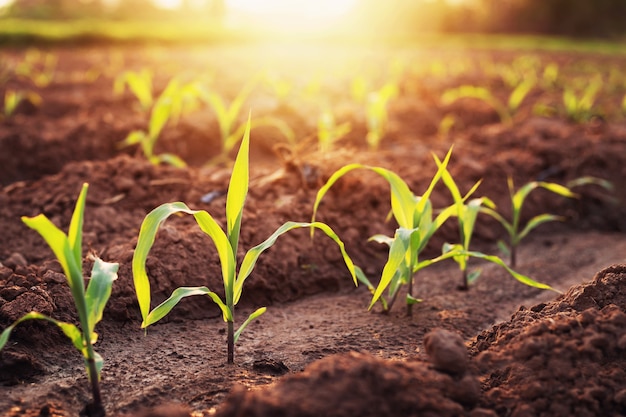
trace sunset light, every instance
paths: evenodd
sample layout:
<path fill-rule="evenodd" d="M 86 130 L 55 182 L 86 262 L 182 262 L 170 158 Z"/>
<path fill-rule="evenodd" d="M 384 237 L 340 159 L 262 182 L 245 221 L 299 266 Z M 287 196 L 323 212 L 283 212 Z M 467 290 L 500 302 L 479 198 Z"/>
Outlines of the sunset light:
<path fill-rule="evenodd" d="M 245 21 L 254 21 L 255 25 L 259 25 L 277 31 L 315 31 L 324 29 L 349 13 L 355 6 L 358 0 L 318 0 L 313 2 L 305 0 L 267 0 L 263 1 L 253 0 L 227 0 L 226 2 L 229 12 Z"/>

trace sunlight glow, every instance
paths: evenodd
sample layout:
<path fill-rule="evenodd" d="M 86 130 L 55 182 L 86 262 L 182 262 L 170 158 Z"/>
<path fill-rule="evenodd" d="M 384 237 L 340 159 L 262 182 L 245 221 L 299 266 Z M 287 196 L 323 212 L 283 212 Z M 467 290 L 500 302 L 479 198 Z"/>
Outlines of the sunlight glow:
<path fill-rule="evenodd" d="M 157 7 L 165 9 L 169 9 L 173 10 L 179 8 L 182 4 L 182 0 L 152 0 L 152 1 Z"/>
<path fill-rule="evenodd" d="M 346 15 L 353 9 L 358 0 L 318 0 L 314 1 L 308 0 L 225 0 L 229 11 L 247 18 L 256 24 L 279 31 L 307 31 L 324 29 Z"/>

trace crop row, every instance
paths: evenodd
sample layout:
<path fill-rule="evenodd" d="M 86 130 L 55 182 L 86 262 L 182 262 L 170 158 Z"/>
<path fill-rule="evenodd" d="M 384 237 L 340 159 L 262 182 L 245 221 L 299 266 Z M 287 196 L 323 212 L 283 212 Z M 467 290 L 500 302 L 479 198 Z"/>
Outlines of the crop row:
<path fill-rule="evenodd" d="M 99 79 L 111 80 L 111 93 L 116 97 L 131 95 L 136 102 L 136 109 L 145 122 L 144 127 L 130 131 L 125 138 L 120 138 L 119 147 L 136 146 L 146 158 L 156 164 L 161 163 L 183 166 L 186 161 L 171 153 L 157 153 L 155 149 L 165 127 L 175 128 L 183 117 L 202 110 L 214 116 L 219 126 L 220 150 L 217 155 L 206 162 L 210 164 L 224 161 L 235 147 L 245 128 L 245 107 L 260 94 L 269 95 L 276 103 L 289 103 L 307 113 L 307 117 L 316 121 L 313 131 L 299 132 L 281 117 L 271 114 L 263 114 L 250 120 L 252 130 L 264 126 L 276 129 L 277 139 L 293 144 L 313 137 L 321 151 L 329 151 L 347 137 L 360 136 L 369 149 L 378 149 L 382 140 L 389 138 L 398 103 L 422 96 L 439 111 L 439 135 L 446 135 L 451 129 L 463 128 L 465 106 L 472 106 L 478 102 L 492 111 L 501 123 L 510 124 L 533 114 L 545 117 L 561 117 L 576 122 L 584 122 L 596 118 L 606 120 L 624 120 L 626 116 L 626 72 L 619 62 L 605 62 L 553 60 L 533 55 L 522 55 L 509 62 L 496 61 L 488 57 L 474 59 L 459 57 L 445 61 L 437 59 L 395 58 L 381 65 L 364 66 L 355 74 L 346 75 L 349 69 L 336 69 L 310 77 L 304 83 L 266 70 L 249 76 L 243 87 L 231 97 L 220 92 L 216 76 L 206 75 L 199 77 L 180 76 L 171 78 L 161 76 L 162 88 L 154 88 L 154 72 L 146 69 L 126 70 L 120 56 L 111 54 L 104 68 L 95 67 L 76 72 L 61 72 L 59 58 L 55 54 L 31 50 L 20 57 L 3 58 L 0 62 L 0 90 L 3 100 L 2 113 L 4 118 L 11 118 L 22 102 L 27 101 L 35 107 L 43 105 L 45 88 L 56 82 L 94 83 Z M 339 80 L 342 93 L 339 103 L 332 96 L 328 79 Z"/>
<path fill-rule="evenodd" d="M 414 292 L 414 276 L 420 270 L 441 260 L 452 259 L 458 263 L 462 276 L 459 287 L 465 290 L 478 276 L 477 272 L 468 272 L 468 258 L 475 257 L 500 265 L 514 278 L 527 285 L 552 291 L 550 286 L 514 271 L 515 249 L 527 234 L 542 223 L 561 219 L 551 214 L 540 214 L 521 226 L 519 216 L 526 198 L 534 189 L 543 188 L 566 198 L 578 198 L 570 189 L 581 184 L 595 183 L 610 189 L 610 184 L 595 178 L 580 178 L 567 186 L 545 182 L 530 182 L 517 190 L 509 179 L 513 217 L 507 220 L 488 197 L 471 198 L 480 186 L 479 181 L 463 195 L 448 170 L 452 149 L 441 159 L 433 155 L 438 168 L 425 192 L 420 195 L 414 194 L 403 179 L 389 169 L 358 164 L 347 165 L 335 172 L 316 195 L 311 222 L 286 222 L 261 243 L 248 250 L 238 266 L 237 259 L 241 222 L 249 185 L 249 155 L 251 120 L 250 116 L 244 129 L 240 146 L 234 164 L 227 194 L 225 228 L 205 210 L 192 210 L 183 202 L 165 203 L 148 213 L 142 222 L 132 262 L 133 280 L 142 318 L 141 328 L 146 328 L 164 318 L 183 298 L 198 295 L 207 296 L 217 304 L 227 325 L 227 363 L 233 363 L 235 343 L 247 325 L 266 311 L 265 307 L 258 308 L 235 329 L 235 308 L 241 297 L 246 279 L 250 276 L 260 255 L 274 244 L 280 236 L 294 229 L 307 228 L 312 232 L 319 229 L 336 243 L 355 285 L 364 284 L 372 293 L 369 309 L 380 303 L 384 312 L 388 312 L 394 305 L 403 287 L 408 287 L 405 303 L 409 315 L 413 305 L 421 301 Z M 31 218 L 23 217 L 24 223 L 39 233 L 49 245 L 63 269 L 77 309 L 80 326 L 60 321 L 35 311 L 29 312 L 0 333 L 0 350 L 5 346 L 15 326 L 27 320 L 45 320 L 56 324 L 83 355 L 93 398 L 86 411 L 91 415 L 105 415 L 99 385 L 103 361 L 93 347 L 97 340 L 95 326 L 102 318 L 114 282 L 117 277 L 118 265 L 95 258 L 87 288 L 82 272 L 82 230 L 88 184 L 80 192 L 67 234 L 59 229 L 43 214 Z M 341 239 L 329 226 L 315 219 L 325 194 L 342 177 L 353 171 L 363 169 L 373 171 L 384 178 L 390 185 L 391 214 L 398 226 L 394 236 L 375 235 L 369 239 L 389 245 L 388 258 L 376 285 L 353 263 Z M 205 287 L 181 287 L 174 290 L 169 298 L 151 310 L 150 282 L 146 268 L 146 262 L 160 227 L 167 218 L 176 214 L 187 214 L 193 216 L 199 227 L 214 243 L 220 259 L 224 292 L 223 298 L 213 289 Z M 508 250 L 511 256 L 508 264 L 497 256 L 471 250 L 470 243 L 477 217 L 481 212 L 499 221 L 509 234 Z M 460 234 L 458 243 L 445 244 L 439 257 L 423 260 L 421 256 L 430 239 L 443 224 L 453 218 L 457 218 Z M 453 205 L 435 210 L 429 198 L 433 189 L 441 180 L 453 197 Z"/>

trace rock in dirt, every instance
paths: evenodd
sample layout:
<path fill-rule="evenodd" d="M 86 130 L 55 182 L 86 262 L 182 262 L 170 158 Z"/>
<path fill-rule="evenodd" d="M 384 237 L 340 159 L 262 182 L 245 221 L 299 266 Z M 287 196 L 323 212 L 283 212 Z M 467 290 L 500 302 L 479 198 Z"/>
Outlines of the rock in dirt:
<path fill-rule="evenodd" d="M 460 335 L 443 329 L 435 329 L 427 334 L 424 338 L 424 345 L 426 353 L 436 369 L 454 375 L 458 375 L 462 376 L 466 372 L 468 363 L 468 354 L 463 340 Z"/>

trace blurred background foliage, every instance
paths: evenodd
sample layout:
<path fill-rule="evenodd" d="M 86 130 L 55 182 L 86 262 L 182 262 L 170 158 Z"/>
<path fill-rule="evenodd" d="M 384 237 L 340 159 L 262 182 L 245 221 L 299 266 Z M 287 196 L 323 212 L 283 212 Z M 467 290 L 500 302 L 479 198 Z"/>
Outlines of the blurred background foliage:
<path fill-rule="evenodd" d="M 453 33 L 496 33 L 542 35 L 556 35 L 578 37 L 623 38 L 626 31 L 626 0 L 384 0 L 357 0 L 353 9 L 337 28 L 338 33 L 358 33 L 370 36 L 393 37 L 406 37 L 411 35 L 436 32 Z M 63 20 L 96 18 L 123 21 L 127 20 L 170 21 L 192 20 L 204 22 L 208 25 L 221 26 L 228 20 L 230 12 L 227 0 L 180 0 L 175 8 L 159 6 L 159 0 L 0 0 L 0 16 L 5 19 L 10 18 Z"/>

